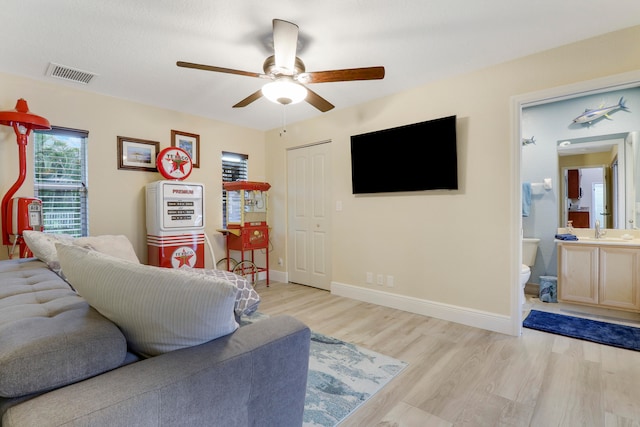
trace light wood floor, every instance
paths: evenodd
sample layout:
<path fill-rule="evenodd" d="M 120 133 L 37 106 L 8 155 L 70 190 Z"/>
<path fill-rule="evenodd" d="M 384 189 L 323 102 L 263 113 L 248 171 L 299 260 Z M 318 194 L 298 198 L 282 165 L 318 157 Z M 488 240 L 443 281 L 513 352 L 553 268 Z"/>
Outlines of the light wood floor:
<path fill-rule="evenodd" d="M 271 315 L 290 314 L 304 322 L 314 330 L 408 362 L 409 366 L 385 387 L 345 420 L 340 426 L 418 427 L 475 426 L 640 426 L 640 353 L 526 329 L 520 337 L 514 337 L 332 295 L 326 291 L 294 284 L 272 283 L 268 289 L 263 283 L 256 287 L 262 298 L 259 311 Z M 530 296 L 525 308 L 562 310 L 563 305 L 545 304 Z M 640 321 L 635 314 L 631 322 Z"/>

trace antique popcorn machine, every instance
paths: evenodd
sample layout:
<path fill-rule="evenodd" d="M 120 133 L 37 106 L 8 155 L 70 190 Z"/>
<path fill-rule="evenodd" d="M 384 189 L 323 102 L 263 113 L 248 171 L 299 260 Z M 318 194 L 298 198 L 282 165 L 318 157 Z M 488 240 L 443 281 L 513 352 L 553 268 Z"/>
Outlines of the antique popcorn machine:
<path fill-rule="evenodd" d="M 240 181 L 222 183 L 227 193 L 227 229 L 221 230 L 226 236 L 227 270 L 230 270 L 230 251 L 240 251 L 239 265 L 233 271 L 245 276 L 249 273 L 253 275 L 263 271 L 266 273 L 266 282 L 269 286 L 269 230 L 267 224 L 267 192 L 271 185 L 264 182 Z M 255 266 L 254 250 L 264 250 L 265 256 L 265 267 L 260 267 Z M 245 260 L 245 252 L 250 253 L 250 260 Z M 254 271 L 244 271 L 248 269 Z"/>

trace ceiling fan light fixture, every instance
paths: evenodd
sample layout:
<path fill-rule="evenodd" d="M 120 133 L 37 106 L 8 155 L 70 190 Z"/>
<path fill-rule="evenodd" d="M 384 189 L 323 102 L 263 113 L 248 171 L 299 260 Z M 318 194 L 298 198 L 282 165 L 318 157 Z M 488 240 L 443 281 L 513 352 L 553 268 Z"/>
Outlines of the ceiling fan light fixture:
<path fill-rule="evenodd" d="M 307 95 L 307 89 L 303 86 L 295 82 L 290 77 L 282 77 L 264 85 L 262 89 L 262 94 L 272 102 L 284 105 L 299 103 L 305 99 Z"/>

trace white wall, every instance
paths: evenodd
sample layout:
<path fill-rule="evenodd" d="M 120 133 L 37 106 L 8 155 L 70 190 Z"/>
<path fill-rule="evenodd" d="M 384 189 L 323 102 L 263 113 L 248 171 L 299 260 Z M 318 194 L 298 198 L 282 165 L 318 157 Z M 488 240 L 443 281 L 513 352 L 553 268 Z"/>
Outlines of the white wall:
<path fill-rule="evenodd" d="M 213 240 L 217 259 L 223 256 L 224 245 L 222 235 L 214 230 L 221 227 L 221 151 L 236 151 L 249 155 L 249 179 L 265 180 L 264 158 L 265 154 L 264 133 L 219 122 L 82 91 L 62 85 L 43 83 L 0 73 L 0 110 L 14 109 L 18 97 L 26 99 L 32 112 L 48 119 L 52 125 L 89 131 L 88 150 L 89 228 L 91 234 L 124 234 L 131 240 L 138 256 L 143 261 L 147 260 L 144 188 L 147 183 L 162 179 L 159 173 L 145 172 L 117 169 L 117 135 L 160 142 L 160 149 L 170 146 L 170 133 L 173 129 L 200 135 L 200 169 L 194 169 L 187 181 L 205 183 L 206 232 Z M 0 191 L 4 194 L 18 177 L 18 160 L 16 139 L 12 129 L 6 126 L 0 126 L 0 153 L 3 163 L 0 173 Z M 27 178 L 17 196 L 33 195 L 33 146 L 28 144 Z M 0 257 L 6 258 L 5 250 Z"/>
<path fill-rule="evenodd" d="M 267 134 L 268 153 L 267 178 L 273 186 L 271 195 L 274 253 L 271 259 L 286 256 L 286 148 L 324 140 L 332 140 L 334 170 L 332 186 L 334 201 L 342 201 L 343 211 L 333 213 L 333 288 L 352 293 L 359 298 L 492 329 L 513 332 L 519 330 L 516 284 L 519 269 L 521 216 L 519 163 L 520 141 L 514 119 L 518 113 L 511 110 L 514 98 L 546 89 L 640 68 L 640 56 L 635 41 L 640 35 L 640 26 L 631 29 L 546 52 L 469 74 L 441 81 L 355 107 L 329 112 L 315 119 L 289 126 L 285 137 L 275 129 Z M 351 194 L 349 144 L 351 135 L 435 118 L 457 114 L 460 191 L 433 192 L 404 195 L 356 197 Z M 364 283 L 367 271 L 395 276 L 395 287 L 381 288 Z M 415 159 L 415 167 L 436 167 L 437 159 Z"/>

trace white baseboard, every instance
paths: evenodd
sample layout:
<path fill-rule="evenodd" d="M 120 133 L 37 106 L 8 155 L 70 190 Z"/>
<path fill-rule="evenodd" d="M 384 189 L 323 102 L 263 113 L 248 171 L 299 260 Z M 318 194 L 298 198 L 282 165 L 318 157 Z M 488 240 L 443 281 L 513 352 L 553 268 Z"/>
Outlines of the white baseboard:
<path fill-rule="evenodd" d="M 271 269 L 269 272 L 270 280 L 270 282 L 278 282 L 287 283 L 288 281 L 288 273 L 284 271 L 275 270 Z M 266 272 L 261 272 L 259 277 L 261 281 L 266 279 Z"/>
<path fill-rule="evenodd" d="M 413 313 L 445 320 L 470 326 L 510 335 L 517 335 L 517 328 L 514 328 L 512 319 L 508 316 L 477 310 L 399 295 L 374 289 L 370 289 L 336 282 L 331 282 L 331 294 Z"/>

